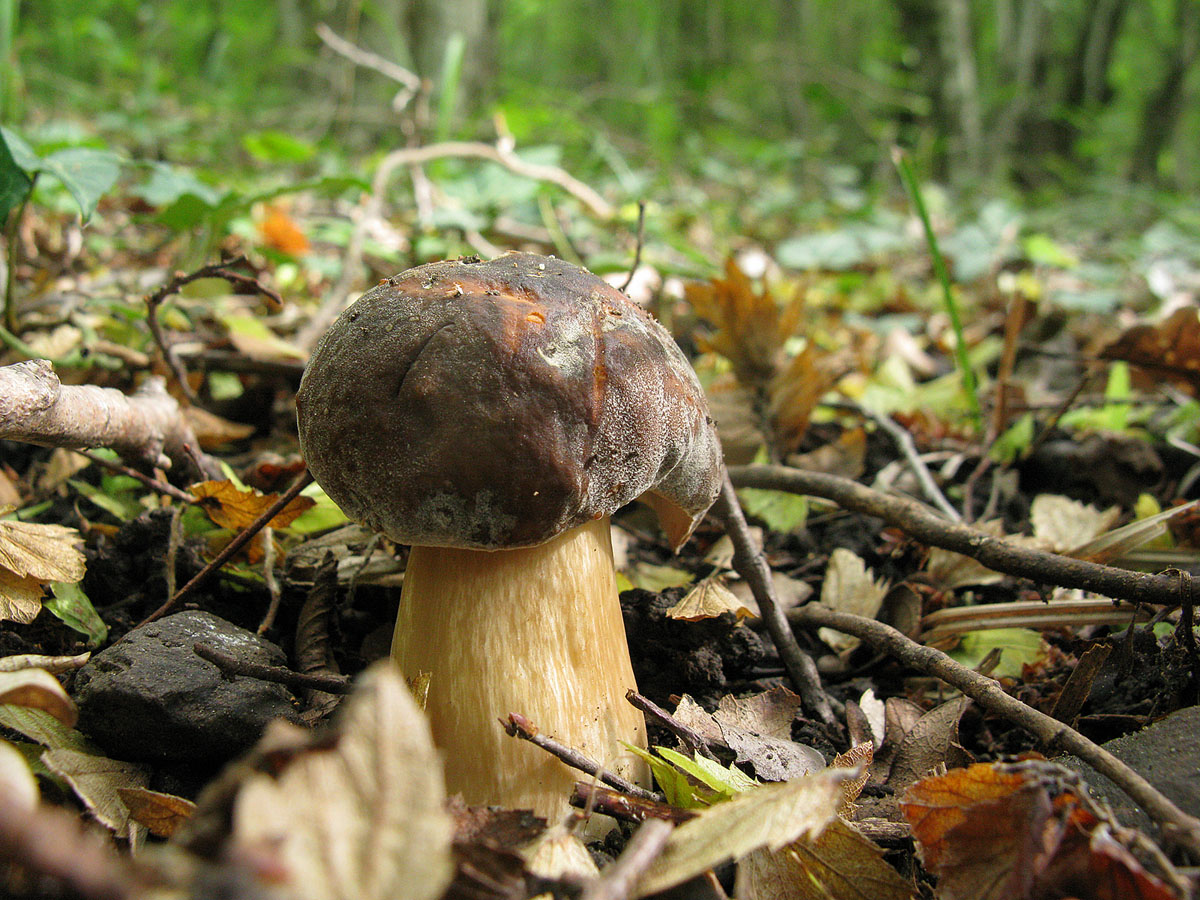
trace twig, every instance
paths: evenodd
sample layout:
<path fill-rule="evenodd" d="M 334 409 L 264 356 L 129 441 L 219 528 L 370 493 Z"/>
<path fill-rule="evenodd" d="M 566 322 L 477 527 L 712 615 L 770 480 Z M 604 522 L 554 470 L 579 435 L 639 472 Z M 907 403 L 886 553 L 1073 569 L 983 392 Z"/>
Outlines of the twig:
<path fill-rule="evenodd" d="M 908 666 L 939 678 L 956 688 L 988 710 L 1024 728 L 1049 748 L 1060 748 L 1077 756 L 1118 785 L 1163 828 L 1164 837 L 1200 857 L 1200 820 L 1184 813 L 1140 775 L 1112 754 L 1068 726 L 1005 693 L 997 682 L 956 662 L 941 651 L 916 643 L 894 628 L 869 618 L 836 611 L 811 603 L 788 612 L 793 623 L 807 627 L 829 627 L 857 637 Z"/>
<path fill-rule="evenodd" d="M 75 449 L 85 447 L 110 447 L 128 462 L 152 468 L 168 469 L 181 464 L 185 473 L 193 462 L 184 448 L 197 441 L 179 406 L 159 378 L 151 378 L 129 396 L 115 389 L 88 385 L 62 385 L 49 360 L 33 359 L 0 368 L 0 438 Z M 199 456 L 198 470 L 206 474 L 217 471 L 216 463 Z"/>
<path fill-rule="evenodd" d="M 734 567 L 747 583 L 758 603 L 763 620 L 791 680 L 807 711 L 827 725 L 834 725 L 835 717 L 828 699 L 821 686 L 815 663 L 798 644 L 776 599 L 770 570 L 762 553 L 751 536 L 728 472 L 724 476 L 723 487 L 710 512 L 721 522 L 734 547 Z"/>
<path fill-rule="evenodd" d="M 968 526 L 948 522 L 917 501 L 900 496 L 886 495 L 846 478 L 781 466 L 754 465 L 731 467 L 730 476 L 738 486 L 774 489 L 829 499 L 846 509 L 873 516 L 899 528 L 919 542 L 966 555 L 995 571 L 1040 582 L 1087 590 L 1111 598 L 1158 605 L 1178 605 L 1184 591 L 1195 603 L 1196 585 L 1183 585 L 1178 575 L 1170 572 L 1159 574 L 1139 573 L 1018 545 L 1008 540 L 992 537 Z"/>
<path fill-rule="evenodd" d="M 645 215 L 646 203 L 641 199 L 638 203 L 638 213 L 635 252 L 634 260 L 627 277 L 619 289 L 623 293 L 627 290 L 632 282 L 640 263 L 644 243 L 645 229 Z"/>
<path fill-rule="evenodd" d="M 641 799 L 594 783 L 576 782 L 569 803 L 576 808 L 587 809 L 622 821 L 641 822 L 651 818 L 658 818 L 678 825 L 696 816 L 696 812 L 667 804 L 662 801 Z"/>
<path fill-rule="evenodd" d="M 556 185 L 579 200 L 599 219 L 613 219 L 616 209 L 595 190 L 559 167 L 527 162 L 505 147 L 479 142 L 441 142 L 420 147 L 406 148 L 390 152 L 384 157 L 376 173 L 389 173 L 397 167 L 421 164 L 444 158 L 475 158 L 494 162 L 523 177 Z"/>
<path fill-rule="evenodd" d="M 204 643 L 196 643 L 193 647 L 195 654 L 214 664 L 226 675 L 244 676 L 301 690 L 316 690 L 339 695 L 349 694 L 353 689 L 351 680 L 343 676 L 300 673 L 283 666 L 273 666 L 249 662 L 235 657 Z"/>
<path fill-rule="evenodd" d="M 76 452 L 102 467 L 114 472 L 136 479 L 150 489 L 188 504 L 195 504 L 199 500 L 193 495 L 168 483 L 149 476 L 140 471 L 105 458 L 93 452 L 86 450 L 76 450 Z"/>
<path fill-rule="evenodd" d="M 257 518 L 231 540 L 229 544 L 207 565 L 161 606 L 138 624 L 135 628 L 152 622 L 163 616 L 194 591 L 215 572 L 239 551 L 264 527 L 280 512 L 299 495 L 302 490 L 313 480 L 311 474 L 307 470 L 296 479 L 293 485 Z"/>
<path fill-rule="evenodd" d="M 674 829 L 672 824 L 661 819 L 647 819 L 630 839 L 620 857 L 611 865 L 605 869 L 602 875 L 587 886 L 580 900 L 627 900 L 631 895 L 637 881 L 649 868 L 662 852 Z"/>
<path fill-rule="evenodd" d="M 326 23 L 318 23 L 315 27 L 316 34 L 330 49 L 346 58 L 355 64 L 373 70 L 398 83 L 408 90 L 410 97 L 421 88 L 421 78 L 410 70 L 367 50 L 361 48 L 338 35 Z M 394 110 L 399 111 L 404 106 L 396 107 L 394 102 Z"/>
<path fill-rule="evenodd" d="M 626 698 L 629 703 L 653 718 L 673 733 L 693 752 L 698 752 L 711 759 L 716 758 L 710 748 L 709 741 L 696 731 L 680 721 L 648 698 L 633 689 L 626 691 Z"/>
<path fill-rule="evenodd" d="M 893 420 L 890 416 L 878 413 L 863 406 L 863 412 L 890 435 L 899 446 L 914 472 L 927 499 L 941 510 L 952 522 L 962 522 L 962 516 L 949 502 L 938 487 L 920 454 L 910 433 Z"/>
<path fill-rule="evenodd" d="M 259 636 L 265 635 L 268 630 L 272 627 L 278 614 L 281 602 L 281 591 L 275 575 L 276 554 L 272 528 L 268 525 L 262 529 L 262 542 L 264 546 L 262 565 L 264 584 L 268 591 L 270 599 L 267 610 L 256 631 Z"/>
<path fill-rule="evenodd" d="M 220 278 L 239 288 L 264 296 L 272 307 L 277 310 L 283 308 L 283 301 L 278 293 L 260 283 L 256 278 L 232 271 L 232 267 L 246 263 L 245 256 L 238 256 L 218 263 L 205 265 L 190 273 L 177 272 L 167 283 L 145 298 L 147 310 L 147 324 L 158 347 L 185 397 L 194 405 L 199 405 L 198 398 L 188 383 L 186 370 L 168 342 L 158 320 L 157 310 L 167 297 L 177 292 L 188 283 L 205 278 Z"/>
<path fill-rule="evenodd" d="M 517 713 L 510 713 L 506 719 L 499 720 L 508 735 L 526 740 L 545 750 L 573 768 L 598 778 L 605 783 L 627 794 L 642 799 L 660 801 L 664 799 L 662 795 L 645 789 L 616 775 L 605 770 L 598 764 L 577 750 L 539 733 L 537 727 L 526 717 Z"/>

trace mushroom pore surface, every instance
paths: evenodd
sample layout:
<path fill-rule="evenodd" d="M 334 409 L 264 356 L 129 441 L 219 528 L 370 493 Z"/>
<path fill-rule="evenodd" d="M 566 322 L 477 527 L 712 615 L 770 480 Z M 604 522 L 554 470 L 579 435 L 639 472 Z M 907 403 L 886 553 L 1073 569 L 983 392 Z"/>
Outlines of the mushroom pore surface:
<path fill-rule="evenodd" d="M 570 528 L 607 515 L 645 493 L 659 514 L 675 547 L 681 545 L 720 490 L 720 450 L 696 375 L 668 333 L 627 297 L 584 269 L 550 257 L 512 252 L 489 262 L 469 258 L 420 266 L 378 284 L 343 313 L 317 345 L 296 396 L 301 447 L 313 475 L 332 499 L 351 517 L 403 544 L 488 549 L 535 546 Z"/>

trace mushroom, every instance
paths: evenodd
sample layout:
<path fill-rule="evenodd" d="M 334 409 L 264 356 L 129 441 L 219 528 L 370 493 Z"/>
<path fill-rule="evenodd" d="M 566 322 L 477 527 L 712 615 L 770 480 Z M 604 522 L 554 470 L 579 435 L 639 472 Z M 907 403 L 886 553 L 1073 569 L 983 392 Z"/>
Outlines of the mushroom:
<path fill-rule="evenodd" d="M 675 550 L 685 542 L 720 490 L 720 448 L 696 375 L 666 330 L 624 295 L 584 269 L 550 257 L 513 252 L 490 261 L 469 258 L 420 266 L 380 283 L 349 307 L 317 344 L 296 397 L 300 445 L 313 476 L 348 516 L 410 548 L 391 653 L 409 679 L 428 675 L 427 715 L 444 758 L 447 786 L 471 803 L 531 809 L 545 817 L 562 813 L 577 773 L 533 745 L 507 737 L 499 720 L 516 711 L 617 774 L 645 783 L 644 765 L 620 743 L 645 747 L 644 720 L 624 697 L 635 686 L 615 581 L 609 516 L 637 497 L 653 506 Z"/>

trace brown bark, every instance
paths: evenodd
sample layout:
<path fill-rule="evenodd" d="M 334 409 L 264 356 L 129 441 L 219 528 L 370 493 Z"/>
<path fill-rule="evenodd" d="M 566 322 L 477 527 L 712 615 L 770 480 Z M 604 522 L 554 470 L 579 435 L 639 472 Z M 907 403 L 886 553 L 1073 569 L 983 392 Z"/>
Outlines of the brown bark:
<path fill-rule="evenodd" d="M 0 367 L 0 438 L 48 446 L 75 448 L 106 447 L 114 450 L 134 466 L 166 469 L 182 467 L 183 472 L 195 471 L 194 459 L 202 459 L 195 436 L 176 400 L 167 393 L 161 379 L 152 378 L 130 396 L 108 387 L 62 385 L 48 360 L 41 359 Z"/>
<path fill-rule="evenodd" d="M 1182 111 L 1185 81 L 1189 71 L 1200 53 L 1200 5 L 1194 0 L 1176 0 L 1176 39 L 1161 82 L 1147 100 L 1143 109 L 1138 141 L 1131 160 L 1130 177 L 1135 180 L 1157 181 L 1159 174 L 1158 163 L 1162 152 L 1172 136 Z"/>

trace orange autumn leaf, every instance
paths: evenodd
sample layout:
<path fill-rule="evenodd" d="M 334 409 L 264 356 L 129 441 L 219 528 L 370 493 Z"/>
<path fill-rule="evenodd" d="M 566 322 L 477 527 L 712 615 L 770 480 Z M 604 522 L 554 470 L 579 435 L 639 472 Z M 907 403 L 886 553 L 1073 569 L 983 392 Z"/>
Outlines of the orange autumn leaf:
<path fill-rule="evenodd" d="M 278 499 L 279 494 L 264 494 L 248 489 L 240 489 L 229 480 L 203 482 L 193 485 L 189 489 L 199 500 L 211 520 L 219 526 L 233 530 L 241 530 L 256 520 Z M 272 528 L 283 528 L 316 503 L 310 498 L 301 496 L 293 500 L 267 524 Z"/>
<path fill-rule="evenodd" d="M 310 245 L 306 235 L 288 214 L 277 208 L 271 208 L 266 217 L 257 223 L 257 228 L 264 243 L 276 250 L 294 256 L 302 255 L 308 252 Z"/>
<path fill-rule="evenodd" d="M 1114 836 L 1119 832 L 1087 801 L 1085 787 L 1075 774 L 1048 762 L 1028 761 L 1017 763 L 978 764 L 920 781 L 909 787 L 901 803 L 901 812 L 912 827 L 924 866 L 938 877 L 939 896 L 952 900 L 1045 900 L 1068 896 L 1113 900 L 1180 900 L 1167 883 L 1150 874 Z"/>

